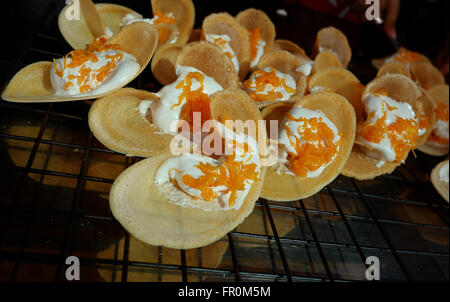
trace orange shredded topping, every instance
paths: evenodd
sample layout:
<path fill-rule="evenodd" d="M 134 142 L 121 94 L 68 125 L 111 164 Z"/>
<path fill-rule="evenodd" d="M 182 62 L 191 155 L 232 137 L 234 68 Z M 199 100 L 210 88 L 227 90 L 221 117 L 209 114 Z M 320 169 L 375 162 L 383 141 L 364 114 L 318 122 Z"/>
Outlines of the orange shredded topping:
<path fill-rule="evenodd" d="M 275 69 L 271 69 L 269 72 L 264 70 L 258 70 L 254 72 L 255 80 L 253 82 L 251 78 L 243 82 L 244 87 L 255 90 L 248 93 L 253 100 L 257 102 L 268 100 L 275 100 L 280 98 L 283 96 L 281 92 L 277 91 L 270 91 L 266 93 L 263 93 L 267 86 L 272 87 L 274 90 L 282 86 L 288 93 L 292 94 L 296 94 L 296 89 L 289 87 L 286 83 L 286 79 L 280 79 L 276 74 Z M 255 86 L 254 88 L 251 86 Z"/>
<path fill-rule="evenodd" d="M 369 124 L 367 121 L 363 121 L 358 124 L 357 131 L 357 136 L 362 137 L 369 142 L 380 143 L 386 136 L 390 141 L 391 147 L 394 151 L 396 155 L 394 163 L 402 161 L 405 154 L 416 147 L 418 136 L 418 127 L 416 122 L 411 119 L 404 119 L 398 116 L 395 122 L 389 125 L 386 124 L 387 112 L 383 107 L 384 115 L 373 124 Z M 383 102 L 388 110 L 396 109 L 395 107 L 391 107 L 385 102 Z M 371 112 L 368 117 L 368 120 L 373 117 L 375 113 Z"/>
<path fill-rule="evenodd" d="M 261 31 L 262 30 L 258 27 L 255 28 L 249 31 L 249 35 L 251 50 L 251 59 L 252 61 L 256 58 L 257 54 L 257 45 L 262 36 Z"/>
<path fill-rule="evenodd" d="M 435 108 L 436 119 L 448 123 L 449 119 L 449 108 L 443 104 L 439 103 L 438 102 L 436 109 Z M 430 142 L 434 142 L 439 144 L 442 145 L 447 145 L 449 144 L 449 140 L 450 139 L 439 136 L 435 130 L 433 130 L 429 136 L 427 140 Z"/>
<path fill-rule="evenodd" d="M 96 81 L 101 82 L 106 78 L 123 58 L 123 54 L 119 53 L 115 55 L 106 55 L 106 58 L 110 60 L 108 63 L 97 70 L 93 70 L 83 65 L 89 61 L 94 62 L 98 62 L 98 56 L 93 52 L 99 52 L 111 50 L 120 50 L 120 45 L 116 44 L 108 44 L 106 38 L 101 37 L 94 40 L 92 44 L 85 50 L 80 49 L 69 52 L 64 58 L 63 68 L 59 68 L 55 60 L 53 61 L 55 73 L 61 78 L 63 77 L 63 69 L 67 68 L 75 68 L 80 67 L 79 74 L 75 76 L 71 75 L 67 77 L 67 82 L 63 85 L 66 90 L 70 87 L 74 86 L 74 81 L 76 80 L 78 86 L 80 86 L 80 92 L 83 93 L 89 92 L 95 88 L 90 86 L 88 82 L 91 78 L 91 73 L 94 72 L 97 74 L 93 77 Z M 71 57 L 71 62 L 67 64 L 67 58 Z"/>
<path fill-rule="evenodd" d="M 421 60 L 420 54 L 416 52 L 405 50 L 407 49 L 401 48 L 397 54 L 394 57 L 395 60 L 400 62 L 404 64 L 409 64 Z"/>
<path fill-rule="evenodd" d="M 302 138 L 301 140 L 294 136 L 295 141 L 291 141 L 290 129 L 286 124 L 285 127 L 289 141 L 296 151 L 296 154 L 288 153 L 288 158 L 291 168 L 298 177 L 306 177 L 308 172 L 317 170 L 323 165 L 331 161 L 337 151 L 341 141 L 341 138 L 337 143 L 333 143 L 334 137 L 334 133 L 321 118 L 313 118 L 309 119 L 301 117 L 297 119 L 288 113 L 287 118 L 292 121 L 301 122 L 305 123 L 303 127 L 299 126 L 297 130 Z"/>
<path fill-rule="evenodd" d="M 159 10 L 155 10 L 154 15 L 154 16 L 158 17 L 154 22 L 154 24 L 168 23 L 172 24 L 176 24 L 176 22 L 175 18 L 169 16 L 169 14 L 165 14 Z"/>
<path fill-rule="evenodd" d="M 211 188 L 219 186 L 224 186 L 228 189 L 224 190 L 224 194 L 231 192 L 229 199 L 229 205 L 233 206 L 236 200 L 237 192 L 245 189 L 245 184 L 259 179 L 259 174 L 256 169 L 257 165 L 253 163 L 248 164 L 248 162 L 240 161 L 235 160 L 235 152 L 233 149 L 233 155 L 223 157 L 223 165 L 216 166 L 206 163 L 201 162 L 197 165 L 195 165 L 203 174 L 199 178 L 195 178 L 187 174 L 182 176 L 182 180 L 184 184 L 190 187 L 201 191 L 201 195 L 204 200 L 211 201 L 218 197 L 218 194 Z"/>
<path fill-rule="evenodd" d="M 202 92 L 204 85 L 204 75 L 199 72 L 192 72 L 187 75 L 185 79 L 179 82 L 176 87 L 178 89 L 182 89 L 182 92 L 176 104 L 172 105 L 171 109 L 181 105 L 184 99 L 186 99 L 186 102 L 183 107 L 181 111 L 180 119 L 188 122 L 193 130 L 193 118 L 194 112 L 201 112 L 201 125 L 203 125 L 203 122 L 211 119 L 210 106 L 210 99 L 208 95 Z M 193 79 L 197 80 L 200 83 L 200 87 L 196 90 L 192 91 L 191 88 Z"/>

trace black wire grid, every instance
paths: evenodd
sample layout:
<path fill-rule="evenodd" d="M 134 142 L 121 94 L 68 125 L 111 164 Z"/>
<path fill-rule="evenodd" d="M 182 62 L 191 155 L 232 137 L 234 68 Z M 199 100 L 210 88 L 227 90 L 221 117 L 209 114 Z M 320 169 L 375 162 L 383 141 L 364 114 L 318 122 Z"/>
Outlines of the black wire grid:
<path fill-rule="evenodd" d="M 449 224 L 448 205 L 437 193 L 428 180 L 430 171 L 443 158 L 433 158 L 421 153 L 412 156 L 391 175 L 385 175 L 370 181 L 361 182 L 341 176 L 312 197 L 288 203 L 279 203 L 261 199 L 257 203 L 254 212 L 238 227 L 216 243 L 195 250 L 178 250 L 148 246 L 138 241 L 123 229 L 110 213 L 107 193 L 118 174 L 140 159 L 127 157 L 107 149 L 98 142 L 87 127 L 87 114 L 90 102 L 78 102 L 46 104 L 19 104 L 0 101 L 0 273 L 0 280 L 25 281 L 65 281 L 66 257 L 73 255 L 78 256 L 81 264 L 81 281 L 334 281 L 365 280 L 366 258 L 374 255 L 380 259 L 381 279 L 390 281 L 449 280 Z M 57 29 L 56 16 L 62 6 L 51 3 L 46 9 L 40 25 L 35 27 L 32 34 L 8 72 L 3 75 L 3 87 L 16 71 L 30 63 L 62 56 L 70 50 Z M 157 87 L 150 71 L 146 71 L 130 86 L 154 91 Z"/>

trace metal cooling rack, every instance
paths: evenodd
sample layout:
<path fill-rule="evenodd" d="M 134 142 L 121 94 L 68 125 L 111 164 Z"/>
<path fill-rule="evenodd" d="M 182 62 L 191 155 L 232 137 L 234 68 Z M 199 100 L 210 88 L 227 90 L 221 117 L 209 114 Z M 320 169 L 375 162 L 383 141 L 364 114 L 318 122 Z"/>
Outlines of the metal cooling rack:
<path fill-rule="evenodd" d="M 108 204 L 108 193 L 111 185 L 120 172 L 141 159 L 127 157 L 104 148 L 89 131 L 87 120 L 90 102 L 80 102 L 45 104 L 21 104 L 9 103 L 1 100 L 0 108 L 0 281 L 65 281 L 65 259 L 72 254 L 80 258 L 82 281 L 338 281 L 365 280 L 365 261 L 368 256 L 378 256 L 381 266 L 381 279 L 392 281 L 449 281 L 449 206 L 436 192 L 428 180 L 430 171 L 443 158 L 433 158 L 421 153 L 412 156 L 391 175 L 384 175 L 371 181 L 361 182 L 341 176 L 313 197 L 288 203 L 279 203 L 261 199 L 257 203 L 254 212 L 238 227 L 216 243 L 196 250 L 178 250 L 144 245 L 124 230 L 111 214 Z M 14 73 L 22 67 L 32 62 L 60 57 L 70 50 L 58 31 L 56 17 L 63 5 L 62 1 L 51 1 L 42 12 L 40 24 L 35 27 L 7 71 L 2 75 L 3 87 Z M 142 89 L 158 89 L 150 72 L 146 71 L 130 85 Z M 150 13 L 150 7 L 145 7 L 138 11 Z"/>

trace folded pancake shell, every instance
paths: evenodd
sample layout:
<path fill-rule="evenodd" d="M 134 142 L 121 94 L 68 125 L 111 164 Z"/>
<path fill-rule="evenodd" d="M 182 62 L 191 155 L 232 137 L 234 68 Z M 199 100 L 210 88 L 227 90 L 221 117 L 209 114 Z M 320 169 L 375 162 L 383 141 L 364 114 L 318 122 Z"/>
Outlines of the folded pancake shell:
<path fill-rule="evenodd" d="M 126 229 L 138 239 L 148 244 L 180 249 L 186 249 L 195 248 L 207 245 L 221 238 L 238 225 L 252 212 L 261 190 L 263 180 L 254 183 L 239 210 L 213 211 L 204 211 L 199 209 L 174 205 L 167 200 L 167 196 L 161 195 L 158 188 L 154 183 L 155 173 L 163 162 L 172 156 L 169 154 L 162 154 L 141 161 L 124 171 L 116 180 L 111 188 L 110 199 L 110 204 L 113 215 Z"/>
<path fill-rule="evenodd" d="M 389 97 L 399 102 L 405 102 L 410 104 L 416 113 L 418 112 L 417 105 L 418 100 L 422 93 L 412 80 L 403 75 L 397 74 L 387 74 L 374 80 L 367 85 L 363 92 L 363 98 L 368 93 L 375 93 L 381 91 L 385 91 Z M 355 144 L 351 153 L 351 154 L 342 170 L 343 175 L 360 180 L 365 180 L 372 179 L 380 175 L 392 173 L 401 163 L 387 162 L 380 166 L 378 161 L 366 155 L 364 151 L 359 145 Z M 409 155 L 406 152 L 403 161 Z"/>
<path fill-rule="evenodd" d="M 276 201 L 291 201 L 308 197 L 319 191 L 337 177 L 351 152 L 355 136 L 356 120 L 353 108 L 349 102 L 343 97 L 335 93 L 325 92 L 321 92 L 300 97 L 295 97 L 296 105 L 312 110 L 320 110 L 332 121 L 342 135 L 340 146 L 337 156 L 333 160 L 318 177 L 309 178 L 307 177 L 299 177 L 287 174 L 278 174 L 276 170 L 273 166 L 268 168 L 261 197 Z M 274 109 L 283 111 L 289 109 L 287 106 L 276 104 L 269 107 Z M 265 118 L 271 117 L 271 111 L 268 107 L 264 112 Z"/>
<path fill-rule="evenodd" d="M 51 62 L 38 62 L 27 66 L 23 68 L 12 78 L 2 94 L 2 99 L 13 102 L 57 102 L 81 100 L 101 97 L 115 91 L 130 82 L 140 74 L 149 62 L 157 45 L 157 41 L 158 33 L 154 27 L 144 22 L 136 22 L 125 27 L 117 34 L 107 40 L 107 43 L 120 45 L 121 50 L 134 56 L 139 64 L 140 69 L 133 77 L 129 78 L 127 83 L 102 93 L 85 95 L 56 95 L 51 83 L 50 78 Z"/>
<path fill-rule="evenodd" d="M 230 59 L 223 53 L 219 47 L 209 42 L 203 41 L 199 41 L 188 44 L 184 46 L 177 56 L 176 65 L 186 66 L 190 66 L 198 69 L 207 75 L 214 78 L 223 88 L 234 87 L 238 87 L 239 80 L 236 72 Z"/>
<path fill-rule="evenodd" d="M 159 99 L 155 94 L 141 90 L 129 88 L 123 88 L 105 97 L 101 98 L 94 102 L 89 112 L 89 126 L 94 135 L 100 142 L 111 150 L 131 156 L 149 157 L 158 154 L 170 152 L 170 142 L 174 135 L 159 133 L 160 130 L 150 124 L 146 118 L 139 113 L 138 109 L 139 103 L 143 100 L 148 100 L 159 101 Z"/>
<path fill-rule="evenodd" d="M 318 71 L 309 79 L 309 90 L 312 94 L 317 88 L 320 91 L 322 89 L 337 93 L 345 97 L 353 105 L 358 123 L 363 118 L 364 106 L 361 100 L 361 97 L 364 87 L 353 73 L 343 68 L 335 67 L 329 67 Z"/>
<path fill-rule="evenodd" d="M 202 25 L 203 35 L 227 35 L 230 39 L 230 45 L 236 55 L 239 65 L 239 75 L 240 79 L 244 79 L 249 71 L 251 53 L 250 52 L 250 42 L 247 30 L 240 24 L 233 17 L 227 13 L 215 13 L 207 16 L 203 21 Z"/>
<path fill-rule="evenodd" d="M 185 44 L 189 38 L 193 29 L 194 24 L 195 20 L 195 8 L 192 0 L 151 0 L 151 4 L 153 12 L 159 11 L 165 14 L 172 13 L 175 19 L 177 27 L 179 32 L 177 40 L 177 44 Z"/>
<path fill-rule="evenodd" d="M 347 67 L 351 59 L 352 54 L 351 49 L 346 36 L 341 31 L 334 27 L 325 27 L 318 31 L 315 42 L 313 53 L 316 55 L 323 50 L 331 50 L 336 53 L 344 67 Z"/>
<path fill-rule="evenodd" d="M 448 170 L 449 160 L 448 159 L 446 160 L 441 162 L 434 168 L 433 169 L 431 173 L 431 181 L 433 185 L 435 188 L 444 199 L 448 202 L 449 202 L 449 191 L 448 174 Z M 446 169 L 447 173 L 446 176 L 447 178 L 447 182 L 444 181 L 441 176 L 441 173 L 445 171 L 441 169 Z M 447 166 L 446 168 L 444 167 Z"/>

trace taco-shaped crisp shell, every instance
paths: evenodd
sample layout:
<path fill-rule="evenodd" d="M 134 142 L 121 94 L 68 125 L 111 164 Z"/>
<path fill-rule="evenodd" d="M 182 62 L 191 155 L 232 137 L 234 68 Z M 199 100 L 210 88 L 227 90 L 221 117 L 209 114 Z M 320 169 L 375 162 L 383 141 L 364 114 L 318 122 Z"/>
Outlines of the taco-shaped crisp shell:
<path fill-rule="evenodd" d="M 343 66 L 339 58 L 334 53 L 330 51 L 325 50 L 316 55 L 314 62 L 313 73 L 315 73 L 319 71 L 320 70 L 330 67 L 338 67 L 343 68 Z"/>
<path fill-rule="evenodd" d="M 296 83 L 296 92 L 288 102 L 295 102 L 292 100 L 294 96 L 301 96 L 305 94 L 307 88 L 307 84 L 306 77 L 302 72 L 297 70 L 302 64 L 298 58 L 292 54 L 286 51 L 282 50 L 273 51 L 262 56 L 257 66 L 257 69 L 262 69 L 266 67 L 271 67 L 282 73 L 288 74 L 292 76 Z M 265 101 L 257 103 L 258 107 L 263 107 L 272 104 L 277 101 Z"/>
<path fill-rule="evenodd" d="M 281 39 L 276 39 L 273 44 L 272 51 L 283 50 L 287 51 L 299 58 L 302 62 L 309 62 L 313 60 L 306 54 L 305 50 L 292 41 Z"/>
<path fill-rule="evenodd" d="M 352 73 L 346 69 L 337 67 L 328 67 L 318 71 L 309 79 L 309 91 L 313 93 L 316 89 L 335 92 L 345 97 L 353 105 L 358 122 L 363 118 L 364 107 L 361 98 L 364 87 L 353 73 Z"/>
<path fill-rule="evenodd" d="M 195 18 L 195 9 L 192 0 L 151 0 L 151 4 L 153 12 L 159 11 L 165 14 L 172 13 L 175 19 L 179 34 L 178 33 L 177 44 L 184 44 L 189 38 L 193 29 Z"/>
<path fill-rule="evenodd" d="M 323 50 L 330 50 L 334 52 L 339 58 L 343 66 L 347 67 L 351 59 L 352 53 L 351 49 L 346 36 L 341 31 L 334 27 L 326 27 L 318 31 L 315 42 L 313 51 L 314 57 Z"/>
<path fill-rule="evenodd" d="M 445 84 L 443 85 L 437 85 L 428 90 L 429 93 L 433 99 L 436 106 L 439 104 L 444 104 L 448 109 L 449 103 L 449 86 Z M 433 146 L 425 143 L 420 145 L 417 149 L 429 155 L 436 156 L 441 156 L 447 154 L 449 151 L 448 147 L 446 148 L 442 148 L 437 146 Z"/>
<path fill-rule="evenodd" d="M 250 49 L 250 42 L 247 30 L 230 15 L 224 12 L 222 13 L 214 13 L 209 15 L 203 20 L 202 27 L 202 33 L 203 37 L 210 34 L 217 35 L 227 35 L 230 39 L 230 46 L 235 53 L 239 64 L 239 78 L 243 80 L 249 71 L 251 54 Z"/>
<path fill-rule="evenodd" d="M 203 41 L 199 41 L 188 44 L 184 46 L 177 56 L 176 65 L 195 67 L 207 75 L 214 78 L 223 88 L 234 87 L 238 87 L 239 80 L 232 63 L 230 59 L 221 51 L 219 47 L 209 42 Z"/>
<path fill-rule="evenodd" d="M 169 202 L 166 196 L 161 195 L 158 188 L 153 183 L 156 171 L 163 162 L 172 156 L 171 154 L 162 154 L 144 160 L 132 166 L 123 172 L 116 180 L 111 190 L 110 203 L 113 214 L 120 223 L 132 234 L 138 239 L 152 245 L 158 245 L 173 248 L 186 249 L 204 246 L 221 238 L 238 225 L 253 211 L 255 202 L 259 197 L 264 180 L 265 168 L 261 167 L 261 178 L 253 184 L 240 209 L 236 210 L 216 211 L 205 211 L 195 208 L 178 206 Z M 243 122 L 260 118 L 259 111 L 245 94 L 236 89 L 228 89 L 217 93 L 211 96 L 211 113 L 217 116 L 227 115 L 227 119 L 232 120 L 241 119 Z"/>
<path fill-rule="evenodd" d="M 212 118 L 223 123 L 229 119 L 245 121 L 250 120 L 256 124 L 258 120 L 261 120 L 261 116 L 257 107 L 250 97 L 248 96 L 246 92 L 238 88 L 229 88 L 212 94 L 210 98 L 210 109 Z"/>
<path fill-rule="evenodd" d="M 393 60 L 402 64 L 401 61 L 406 62 L 406 63 L 412 59 L 412 60 L 417 62 L 420 61 L 424 61 L 429 62 L 431 63 L 429 59 L 425 56 L 419 53 L 410 51 L 402 47 L 397 52 L 390 56 L 382 58 L 373 59 L 371 62 L 373 66 L 377 69 L 381 68 L 384 64 L 388 62 Z M 399 59 L 401 60 L 395 59 L 401 54 L 407 54 L 407 60 Z M 403 64 L 408 68 L 409 68 L 408 64 Z"/>
<path fill-rule="evenodd" d="M 173 82 L 177 79 L 176 70 L 176 60 L 178 55 L 182 48 L 182 46 L 177 44 L 167 44 L 157 49 L 151 62 L 151 69 L 154 76 L 162 85 L 167 85 Z"/>
<path fill-rule="evenodd" d="M 440 176 L 440 172 L 442 168 L 446 165 L 447 165 L 447 172 L 448 170 L 449 161 L 448 159 L 446 160 L 441 162 L 432 170 L 431 175 L 431 181 L 433 185 L 435 188 L 444 199 L 448 202 L 449 202 L 449 184 L 447 181 L 447 183 L 442 180 Z"/>
<path fill-rule="evenodd" d="M 403 64 L 399 62 L 395 61 L 390 61 L 392 62 L 387 62 L 382 65 L 379 69 L 376 77 L 380 77 L 386 74 L 400 74 L 404 75 L 408 77 L 412 77 L 407 67 Z"/>
<path fill-rule="evenodd" d="M 418 100 L 421 96 L 421 92 L 415 83 L 408 77 L 398 74 L 387 74 L 374 80 L 367 85 L 363 92 L 363 99 L 365 94 L 372 92 L 385 91 L 387 95 L 397 101 L 410 103 L 417 115 Z M 377 166 L 378 161 L 366 155 L 361 147 L 356 143 L 341 173 L 346 176 L 361 180 L 365 180 L 372 179 L 380 175 L 392 173 L 401 163 L 387 162 L 381 166 Z M 406 153 L 403 160 L 409 155 Z"/>
<path fill-rule="evenodd" d="M 204 246 L 218 240 L 238 225 L 253 211 L 255 202 L 258 198 L 262 187 L 263 179 L 254 183 L 239 210 L 213 211 L 205 211 L 195 208 L 178 206 L 170 203 L 166 196 L 161 195 L 158 188 L 154 183 L 155 173 L 163 162 L 171 157 L 171 154 L 161 154 L 141 161 L 125 170 L 116 180 L 111 188 L 110 199 L 110 207 L 115 218 L 121 223 L 124 228 L 139 240 L 151 245 L 180 249 L 189 249 Z"/>
<path fill-rule="evenodd" d="M 159 133 L 158 129 L 149 123 L 148 120 L 141 115 L 138 110 L 139 103 L 143 100 L 159 101 L 158 97 L 154 94 L 146 91 L 129 88 L 123 88 L 94 102 L 89 112 L 89 126 L 95 137 L 104 145 L 110 149 L 131 156 L 136 156 L 147 157 L 158 154 L 170 152 L 170 142 L 174 135 Z"/>
<path fill-rule="evenodd" d="M 427 118 L 427 125 L 428 123 L 427 129 L 423 135 L 419 136 L 417 143 L 417 147 L 423 145 L 432 131 L 435 120 L 435 109 L 436 105 L 434 99 L 429 93 L 429 92 L 422 88 L 420 88 L 421 92 L 421 96 L 418 100 L 418 107 L 421 115 L 425 115 Z"/>
<path fill-rule="evenodd" d="M 259 28 L 261 32 L 261 38 L 266 44 L 264 48 L 264 53 L 271 51 L 276 34 L 275 27 L 273 23 L 267 15 L 266 13 L 261 10 L 253 8 L 249 8 L 240 12 L 236 16 L 236 21 L 242 25 L 248 30 L 254 30 L 255 28 Z"/>
<path fill-rule="evenodd" d="M 117 34 L 109 39 L 107 43 L 119 44 L 124 51 L 135 56 L 140 66 L 140 70 L 127 83 L 101 94 L 95 94 L 87 96 L 55 96 L 50 79 L 50 71 L 52 62 L 47 62 L 43 61 L 28 65 L 22 69 L 12 78 L 2 94 L 2 99 L 13 102 L 58 102 L 91 99 L 101 97 L 114 91 L 126 85 L 139 75 L 149 62 L 152 56 L 157 44 L 158 33 L 154 27 L 144 22 L 137 22 L 125 27 Z"/>
<path fill-rule="evenodd" d="M 321 92 L 300 97 L 296 97 L 296 105 L 312 110 L 320 110 L 335 124 L 342 136 L 339 153 L 330 165 L 325 168 L 321 175 L 313 178 L 301 177 L 285 174 L 278 174 L 275 168 L 269 167 L 266 174 L 263 190 L 261 196 L 266 199 L 277 201 L 291 201 L 304 198 L 313 195 L 336 178 L 339 174 L 351 152 L 355 136 L 356 120 L 353 108 L 349 102 L 343 97 L 335 93 L 325 92 Z M 265 114 L 266 119 L 271 114 L 267 108 Z M 273 108 L 279 110 L 280 108 L 285 109 L 275 104 Z"/>
<path fill-rule="evenodd" d="M 427 90 L 433 87 L 433 86 L 445 84 L 445 80 L 443 74 L 435 67 L 430 63 L 422 61 L 423 62 L 416 62 L 411 64 L 410 69 L 411 75 L 413 80 L 417 82 L 421 87 Z"/>
<path fill-rule="evenodd" d="M 137 16 L 141 16 L 138 13 L 124 6 L 106 3 L 94 5 L 91 0 L 79 0 L 80 8 L 79 20 L 68 18 L 67 15 L 70 15 L 71 5 L 66 5 L 60 13 L 58 19 L 58 24 L 61 34 L 70 46 L 75 49 L 84 49 L 87 45 L 92 43 L 95 38 L 105 34 L 107 27 L 114 35 L 120 31 L 120 24 L 123 17 L 127 14 L 133 14 Z"/>

